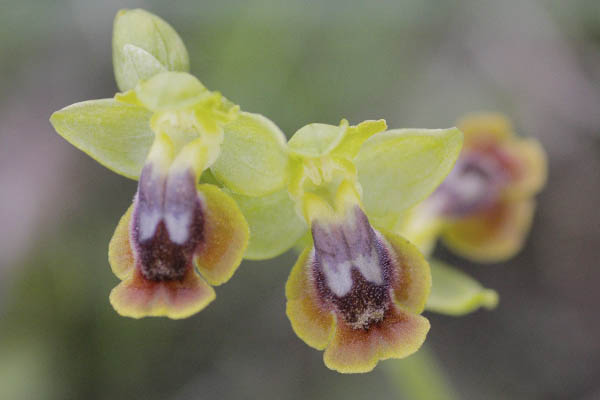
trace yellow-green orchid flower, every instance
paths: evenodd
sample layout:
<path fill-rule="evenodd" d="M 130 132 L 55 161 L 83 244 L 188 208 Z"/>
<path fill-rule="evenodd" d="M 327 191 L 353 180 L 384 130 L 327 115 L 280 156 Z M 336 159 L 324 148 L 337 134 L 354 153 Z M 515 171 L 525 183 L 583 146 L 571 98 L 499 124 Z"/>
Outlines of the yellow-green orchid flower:
<path fill-rule="evenodd" d="M 448 247 L 465 257 L 480 262 L 498 262 L 512 257 L 522 246 L 530 228 L 535 206 L 534 195 L 540 191 L 546 181 L 546 160 L 545 153 L 538 141 L 532 138 L 523 138 L 515 135 L 509 121 L 503 115 L 492 113 L 483 113 L 466 116 L 457 124 L 465 135 L 465 144 L 455 167 L 442 184 L 431 196 L 412 210 L 397 226 L 396 230 L 405 234 L 417 243 L 423 251 L 429 254 L 439 234 Z"/>
<path fill-rule="evenodd" d="M 210 168 L 215 168 L 223 178 L 235 181 L 235 172 L 230 166 L 240 164 L 234 145 L 228 144 L 230 153 L 222 160 L 226 124 L 237 121 L 240 109 L 215 92 L 209 91 L 194 77 L 188 73 L 187 53 L 179 37 L 165 21 L 142 10 L 120 11 L 115 21 L 113 51 L 117 81 L 123 92 L 110 99 L 91 100 L 69 106 L 53 114 L 51 121 L 57 132 L 74 145 L 115 172 L 138 181 L 138 188 L 132 204 L 119 223 L 109 246 L 109 259 L 113 272 L 122 281 L 110 294 L 111 305 L 122 315 L 137 318 L 147 316 L 187 317 L 203 308 L 216 297 L 211 285 L 223 284 L 230 278 L 240 263 L 248 242 L 249 233 L 248 226 L 236 202 L 218 186 L 198 183 L 200 176 Z"/>
<path fill-rule="evenodd" d="M 464 117 L 457 125 L 465 134 L 464 147 L 454 169 L 432 195 L 392 223 L 392 230 L 406 236 L 426 255 L 431 255 L 437 240 L 440 236 L 448 247 L 466 258 L 480 262 L 498 262 L 512 257 L 522 247 L 530 227 L 535 207 L 534 196 L 544 185 L 546 178 L 546 158 L 542 147 L 535 139 L 516 136 L 507 118 L 498 113 L 480 113 Z M 432 293 L 426 305 L 428 310 L 451 315 L 462 315 L 473 311 L 480 307 L 495 308 L 499 298 L 495 291 L 485 288 L 463 272 L 439 261 L 432 260 L 431 267 L 433 280 Z"/>
<path fill-rule="evenodd" d="M 160 134 L 156 138 L 140 177 L 138 188 L 133 204 L 120 221 L 109 247 L 109 259 L 113 272 L 123 281 L 111 292 L 110 302 L 121 315 L 138 318 L 145 316 L 167 316 L 173 318 L 184 318 L 201 310 L 216 297 L 211 285 L 220 285 L 230 278 L 240 263 L 248 240 L 248 227 L 235 202 L 215 185 L 197 183 L 199 174 L 203 169 L 207 154 L 200 138 L 186 144 L 175 157 L 173 146 L 167 134 Z"/>
<path fill-rule="evenodd" d="M 310 124 L 297 131 L 287 143 L 288 156 L 286 186 L 266 196 L 233 195 L 250 224 L 251 236 L 247 257 L 257 259 L 268 258 L 284 252 L 299 242 L 305 243 L 305 248 L 292 270 L 286 286 L 287 305 L 286 311 L 296 334 L 310 346 L 324 351 L 324 361 L 329 368 L 346 373 L 366 372 L 372 370 L 379 360 L 405 357 L 417 350 L 423 342 L 429 329 L 429 322 L 421 315 L 429 292 L 430 278 L 429 266 L 416 247 L 398 235 L 381 228 L 380 222 L 393 212 L 401 212 L 421 200 L 433 191 L 451 169 L 462 145 L 462 135 L 457 129 L 439 130 L 386 130 L 385 120 L 367 121 L 351 127 L 345 119 L 340 125 Z M 263 131 L 274 129 L 272 124 L 262 123 Z M 402 180 L 402 187 L 392 184 Z"/>

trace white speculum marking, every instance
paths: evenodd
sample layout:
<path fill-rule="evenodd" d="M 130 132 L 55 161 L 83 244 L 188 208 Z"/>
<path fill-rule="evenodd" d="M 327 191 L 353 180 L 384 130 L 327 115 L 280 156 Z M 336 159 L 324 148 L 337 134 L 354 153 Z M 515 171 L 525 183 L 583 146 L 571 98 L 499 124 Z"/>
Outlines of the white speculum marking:
<path fill-rule="evenodd" d="M 187 240 L 189 236 L 190 227 L 192 216 L 192 211 L 184 211 L 186 212 L 174 213 L 167 213 L 164 217 L 166 225 L 167 230 L 169 234 L 170 239 L 175 243 L 180 244 L 184 244 Z"/>
<path fill-rule="evenodd" d="M 154 209 L 152 210 L 144 210 L 140 212 L 139 221 L 139 240 L 142 241 L 148 240 L 154 236 L 156 229 L 163 216 L 162 211 Z"/>
<path fill-rule="evenodd" d="M 322 262 L 323 271 L 325 276 L 327 285 L 334 294 L 339 297 L 343 297 L 351 291 L 353 283 L 351 272 L 353 268 L 356 268 L 366 280 L 377 285 L 381 285 L 384 283 L 377 252 L 373 249 L 369 255 L 365 256 L 361 255 L 355 259 L 349 260 L 336 264 L 328 262 Z"/>
<path fill-rule="evenodd" d="M 189 238 L 197 193 L 195 189 L 194 179 L 192 175 L 188 176 L 186 172 L 172 176 L 170 175 L 165 176 L 159 173 L 154 173 L 150 165 L 142 174 L 140 181 L 139 191 L 137 199 L 139 203 L 139 241 L 149 240 L 153 237 L 160 222 L 164 221 L 169 238 L 173 243 L 183 245 Z"/>
<path fill-rule="evenodd" d="M 313 223 L 313 234 L 316 256 L 321 266 L 328 287 L 335 296 L 342 297 L 349 293 L 353 286 L 352 270 L 356 269 L 367 281 L 376 285 L 381 285 L 385 284 L 381 263 L 376 244 L 377 240 L 376 235 L 363 212 L 357 207 L 354 212 L 350 211 L 341 225 Z"/>
<path fill-rule="evenodd" d="M 163 212 L 162 210 L 152 209 L 141 210 L 139 217 L 139 240 L 144 241 L 153 237 L 160 222 L 164 220 L 169 237 L 171 241 L 177 244 L 183 244 L 188 240 L 192 218 L 192 211 L 184 211 L 176 213 Z"/>
<path fill-rule="evenodd" d="M 484 210 L 496 201 L 506 181 L 507 177 L 503 166 L 492 156 L 476 151 L 472 151 L 462 154 L 453 169 L 443 182 L 425 202 L 431 205 L 435 204 L 438 209 L 438 213 L 448 216 L 463 216 Z"/>

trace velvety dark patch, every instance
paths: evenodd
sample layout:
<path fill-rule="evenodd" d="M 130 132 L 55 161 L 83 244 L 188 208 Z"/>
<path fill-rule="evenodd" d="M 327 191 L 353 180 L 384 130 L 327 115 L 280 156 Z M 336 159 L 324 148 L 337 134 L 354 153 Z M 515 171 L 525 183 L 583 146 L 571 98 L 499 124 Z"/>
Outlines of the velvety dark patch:
<path fill-rule="evenodd" d="M 317 223 L 313 223 L 313 236 L 315 243 L 315 255 L 311 267 L 311 271 L 318 295 L 322 301 L 333 306 L 337 312 L 349 326 L 355 329 L 369 329 L 372 325 L 381 321 L 391 304 L 391 293 L 392 259 L 384 241 L 380 239 L 369 223 L 367 217 L 360 208 L 356 206 L 354 220 L 355 224 L 346 221 L 334 226 L 330 225 L 326 227 Z M 333 292 L 328 285 L 323 266 L 323 260 L 327 259 L 327 264 L 334 266 L 340 263 L 356 260 L 359 255 L 368 256 L 374 250 L 377 255 L 377 267 L 381 272 L 383 282 L 379 284 L 368 281 L 362 274 L 359 268 L 353 264 L 351 269 L 352 287 L 348 293 L 340 297 Z"/>
<path fill-rule="evenodd" d="M 452 217 L 467 216 L 488 209 L 496 203 L 502 188 L 506 184 L 508 177 L 501 162 L 491 153 L 487 153 L 473 151 L 462 154 L 451 172 L 428 200 L 428 202 L 439 202 L 442 214 Z"/>
<path fill-rule="evenodd" d="M 203 234 L 203 218 L 202 205 L 197 195 L 195 177 L 191 171 L 166 178 L 152 174 L 152 165 L 147 165 L 142 172 L 135 202 L 136 206 L 133 217 L 133 240 L 139 269 L 144 278 L 153 281 L 167 281 L 182 280 L 188 268 L 192 268 L 194 252 L 202 240 Z M 182 243 L 177 243 L 171 240 L 164 217 L 168 214 L 175 216 L 189 213 L 191 217 L 187 231 L 186 240 Z M 151 237 L 140 240 L 140 227 L 142 218 L 147 218 L 157 212 L 162 215 Z"/>

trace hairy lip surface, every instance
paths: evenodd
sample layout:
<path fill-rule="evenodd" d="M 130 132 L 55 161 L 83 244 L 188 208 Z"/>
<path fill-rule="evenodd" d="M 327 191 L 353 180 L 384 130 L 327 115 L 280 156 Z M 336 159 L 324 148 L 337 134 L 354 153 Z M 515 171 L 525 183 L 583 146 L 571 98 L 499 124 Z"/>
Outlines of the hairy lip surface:
<path fill-rule="evenodd" d="M 315 246 L 311 260 L 310 271 L 315 288 L 321 301 L 336 312 L 352 329 L 367 329 L 383 319 L 392 302 L 391 283 L 393 268 L 390 247 L 383 238 L 371 226 L 364 212 L 357 206 L 350 210 L 342 222 L 325 224 L 315 221 L 312 229 Z"/>
<path fill-rule="evenodd" d="M 193 268 L 193 260 L 194 252 L 203 239 L 203 219 L 202 205 L 196 190 L 194 174 L 190 171 L 166 175 L 161 175 L 153 171 L 153 165 L 146 165 L 142 173 L 135 201 L 135 208 L 132 220 L 132 241 L 136 256 L 136 262 L 143 277 L 152 281 L 167 281 L 182 280 L 189 268 Z"/>
<path fill-rule="evenodd" d="M 456 217 L 467 216 L 488 209 L 494 205 L 499 197 L 502 189 L 506 183 L 508 177 L 500 161 L 496 159 L 494 155 L 477 151 L 472 151 L 461 155 L 454 168 L 430 198 L 430 201 L 439 201 L 442 206 L 442 213 L 447 216 Z"/>

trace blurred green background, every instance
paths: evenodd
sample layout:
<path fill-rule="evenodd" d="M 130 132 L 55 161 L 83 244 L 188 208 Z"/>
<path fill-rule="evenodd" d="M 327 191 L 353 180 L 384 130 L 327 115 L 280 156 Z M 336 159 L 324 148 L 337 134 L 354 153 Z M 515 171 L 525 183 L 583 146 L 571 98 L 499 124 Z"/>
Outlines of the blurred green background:
<path fill-rule="evenodd" d="M 598 265 L 600 233 L 600 3 L 596 0 L 429 1 L 425 0 L 347 1 L 84 1 L 0 1 L 0 399 L 399 399 L 394 380 L 381 365 L 372 374 L 344 376 L 325 369 L 320 352 L 311 349 L 294 335 L 285 315 L 284 284 L 296 256 L 290 253 L 268 262 L 245 262 L 231 281 L 217 290 L 217 300 L 204 311 L 188 320 L 145 319 L 138 321 L 119 317 L 108 304 L 108 293 L 117 282 L 107 263 L 107 245 L 117 222 L 131 201 L 136 184 L 107 170 L 61 139 L 47 122 L 51 112 L 77 101 L 112 96 L 116 90 L 112 71 L 110 42 L 113 18 L 118 9 L 142 7 L 165 18 L 180 33 L 189 49 L 193 72 L 211 89 L 219 90 L 246 110 L 266 114 L 289 135 L 306 123 L 385 118 L 391 127 L 449 127 L 465 112 L 483 110 L 501 111 L 512 117 L 518 132 L 538 137 L 549 153 L 551 180 L 541 196 L 532 234 L 524 251 L 510 262 L 492 266 L 471 265 L 438 248 L 439 256 L 458 265 L 501 294 L 500 306 L 494 312 L 481 311 L 460 319 L 429 314 L 433 326 L 428 341 L 460 399 L 600 399 L 600 269 Z"/>

